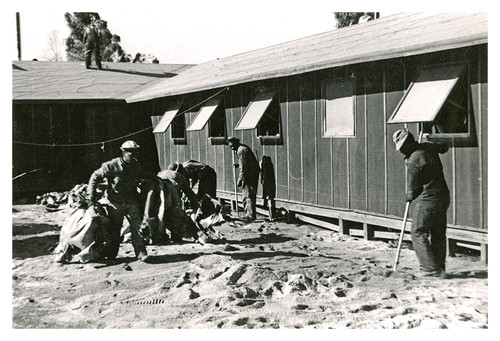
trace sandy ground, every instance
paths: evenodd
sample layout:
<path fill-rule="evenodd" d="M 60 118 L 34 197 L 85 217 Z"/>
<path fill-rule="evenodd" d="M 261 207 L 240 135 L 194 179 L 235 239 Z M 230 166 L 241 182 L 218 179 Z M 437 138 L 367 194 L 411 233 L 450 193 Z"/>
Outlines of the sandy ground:
<path fill-rule="evenodd" d="M 417 261 L 414 252 L 407 246 L 401 251 L 400 266 L 396 274 L 391 271 L 396 251 L 395 244 L 381 241 L 367 241 L 304 224 L 287 224 L 283 222 L 256 222 L 248 225 L 227 223 L 215 228 L 226 236 L 227 241 L 202 245 L 190 243 L 146 247 L 154 263 L 147 264 L 136 261 L 131 244 L 122 244 L 115 264 L 90 263 L 61 265 L 53 262 L 54 255 L 49 252 L 57 243 L 60 228 L 69 210 L 47 213 L 43 206 L 31 205 L 13 206 L 12 304 L 13 328 L 356 328 L 430 328 L 469 329 L 488 328 L 488 267 L 475 256 L 461 255 L 447 260 L 450 280 L 417 278 Z"/>

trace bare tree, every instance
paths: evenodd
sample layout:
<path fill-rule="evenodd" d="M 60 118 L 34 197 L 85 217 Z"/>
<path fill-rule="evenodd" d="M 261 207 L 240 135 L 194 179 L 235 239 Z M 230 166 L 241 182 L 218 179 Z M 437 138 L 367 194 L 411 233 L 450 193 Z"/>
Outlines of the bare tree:
<path fill-rule="evenodd" d="M 52 30 L 48 35 L 47 33 L 48 39 L 48 47 L 45 51 L 43 57 L 48 60 L 55 61 L 60 61 L 64 60 L 64 42 L 59 39 L 59 32 L 56 30 Z"/>

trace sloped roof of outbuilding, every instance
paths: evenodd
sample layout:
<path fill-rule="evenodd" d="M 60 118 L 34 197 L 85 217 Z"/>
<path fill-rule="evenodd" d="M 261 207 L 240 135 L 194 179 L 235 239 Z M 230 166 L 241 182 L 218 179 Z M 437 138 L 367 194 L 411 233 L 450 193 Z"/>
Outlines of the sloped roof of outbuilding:
<path fill-rule="evenodd" d="M 12 94 L 13 100 L 123 100 L 147 86 L 166 78 L 170 78 L 175 76 L 192 66 L 185 64 L 152 64 L 130 63 L 103 63 L 103 70 L 85 68 L 84 62 L 42 61 L 12 61 Z"/>
<path fill-rule="evenodd" d="M 218 88 L 254 81 L 299 74 L 339 66 L 420 54 L 486 43 L 488 39 L 487 13 L 443 13 L 439 14 L 423 13 L 401 13 L 390 16 L 284 43 L 196 65 L 177 77 L 161 81 L 127 98 L 127 103 Z"/>

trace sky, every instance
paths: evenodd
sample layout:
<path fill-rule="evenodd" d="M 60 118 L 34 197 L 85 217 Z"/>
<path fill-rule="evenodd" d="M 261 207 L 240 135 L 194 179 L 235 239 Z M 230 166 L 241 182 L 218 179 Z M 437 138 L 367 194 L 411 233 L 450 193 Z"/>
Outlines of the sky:
<path fill-rule="evenodd" d="M 22 60 L 31 60 L 35 58 L 42 60 L 48 47 L 48 34 L 56 30 L 61 40 L 69 36 L 69 30 L 64 19 L 64 12 L 89 11 L 98 12 L 102 19 L 107 20 L 110 32 L 121 36 L 121 47 L 132 56 L 139 52 L 154 55 L 162 63 L 177 63 L 196 64 L 316 34 L 335 29 L 334 11 L 380 11 L 382 17 L 404 11 L 441 11 L 460 10 L 455 3 L 451 8 L 446 0 L 426 7 L 433 1 L 422 0 L 418 2 L 419 7 L 402 6 L 392 1 L 380 1 L 375 7 L 371 1 L 353 0 L 348 2 L 348 9 L 344 2 L 328 0 L 239 0 L 216 0 L 204 1 L 200 0 L 166 1 L 148 0 L 143 6 L 138 2 L 120 2 L 121 5 L 102 1 L 86 0 L 86 8 L 69 8 L 65 1 L 51 1 L 37 2 L 21 0 L 15 3 L 8 19 L 13 30 L 10 41 L 10 60 L 18 60 L 15 26 L 15 12 L 20 12 L 22 51 Z M 472 10 L 474 7 L 461 9 Z"/>
<path fill-rule="evenodd" d="M 128 6 L 115 7 L 101 6 L 90 8 L 84 11 L 96 11 L 106 21 L 111 32 L 120 36 L 122 48 L 129 54 L 134 55 L 138 52 L 151 54 L 157 57 L 161 63 L 199 63 L 323 32 L 334 29 L 335 23 L 331 1 L 316 1 L 318 6 L 284 6 L 282 1 L 248 1 L 244 3 L 235 1 L 215 0 L 211 1 L 178 1 L 158 6 L 132 9 Z M 48 34 L 54 30 L 58 31 L 61 40 L 70 34 L 64 19 L 64 13 L 73 10 L 62 7 L 20 10 L 21 26 L 22 60 L 36 59 L 43 60 L 44 51 L 48 48 Z M 17 61 L 17 43 L 15 33 L 12 38 L 11 59 Z M 13 12 L 12 17 L 15 22 L 15 16 Z"/>
<path fill-rule="evenodd" d="M 11 35 L 10 52 L 11 61 L 18 59 L 14 12 L 20 12 L 22 60 L 31 60 L 35 58 L 42 60 L 48 47 L 48 34 L 56 30 L 61 40 L 69 36 L 69 30 L 64 19 L 64 12 L 87 11 L 96 11 L 108 24 L 108 29 L 121 37 L 121 45 L 125 52 L 134 55 L 138 52 L 155 55 L 162 63 L 200 63 L 316 34 L 335 29 L 334 9 L 338 11 L 334 1 L 328 0 L 291 1 L 279 0 L 259 0 L 245 1 L 213 0 L 209 1 L 193 0 L 178 1 L 148 1 L 146 6 L 130 5 L 114 6 L 101 2 L 83 9 L 70 8 L 56 1 L 54 6 L 40 5 L 23 6 L 12 12 L 9 18 L 14 31 Z M 392 8 L 384 10 L 383 15 L 395 14 L 397 10 Z"/>

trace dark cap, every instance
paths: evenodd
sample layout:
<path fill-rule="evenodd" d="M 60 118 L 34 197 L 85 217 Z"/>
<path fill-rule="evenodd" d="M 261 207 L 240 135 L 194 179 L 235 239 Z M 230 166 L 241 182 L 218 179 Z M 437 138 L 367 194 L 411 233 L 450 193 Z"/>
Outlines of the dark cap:
<path fill-rule="evenodd" d="M 227 138 L 226 142 L 228 143 L 233 142 L 237 142 L 241 141 L 237 138 L 233 136 L 232 136 L 228 138 Z"/>

